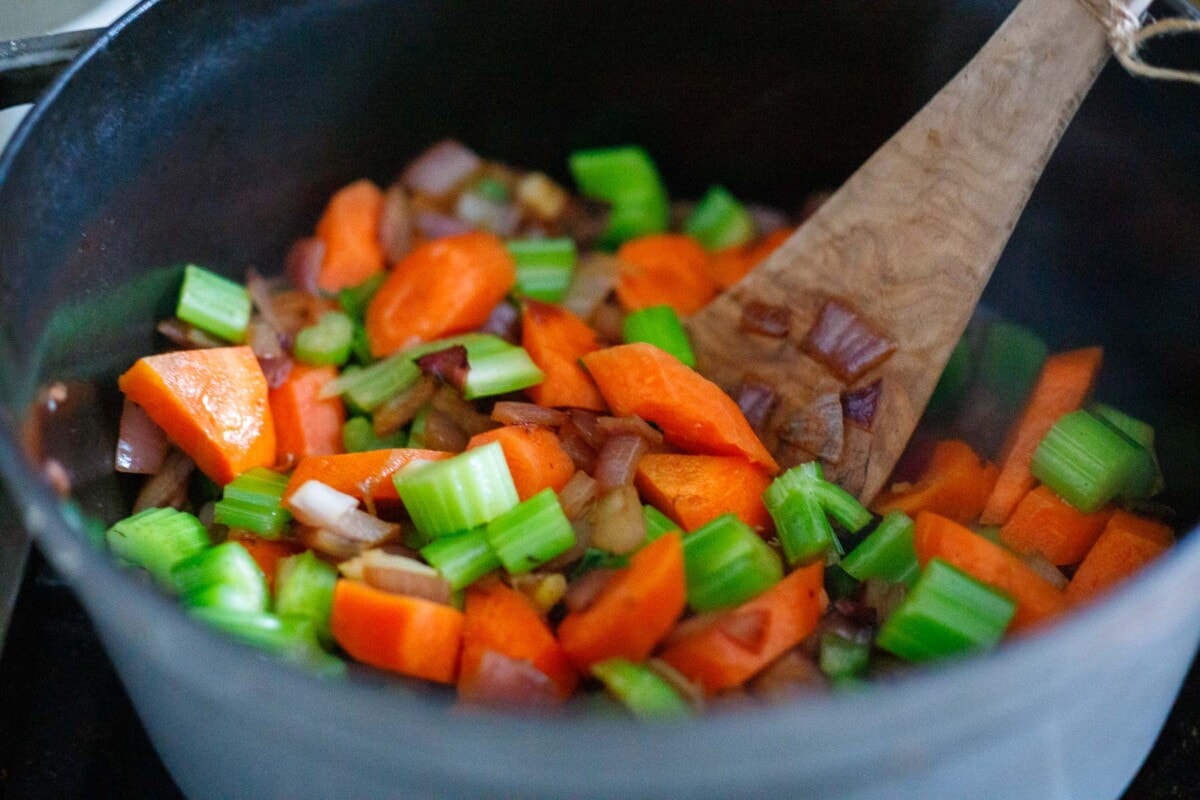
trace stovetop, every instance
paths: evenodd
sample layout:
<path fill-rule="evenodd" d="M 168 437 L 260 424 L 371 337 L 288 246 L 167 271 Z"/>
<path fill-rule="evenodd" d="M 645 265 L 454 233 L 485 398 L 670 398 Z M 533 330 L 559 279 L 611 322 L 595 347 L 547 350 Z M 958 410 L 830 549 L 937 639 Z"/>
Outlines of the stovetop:
<path fill-rule="evenodd" d="M 179 800 L 182 796 L 157 757 L 87 619 L 68 587 L 58 578 L 40 556 L 32 555 L 0 665 L 0 800 L 100 798 Z M 1153 752 L 1126 793 L 1124 800 L 1200 800 L 1200 660 L 1196 661 Z"/>

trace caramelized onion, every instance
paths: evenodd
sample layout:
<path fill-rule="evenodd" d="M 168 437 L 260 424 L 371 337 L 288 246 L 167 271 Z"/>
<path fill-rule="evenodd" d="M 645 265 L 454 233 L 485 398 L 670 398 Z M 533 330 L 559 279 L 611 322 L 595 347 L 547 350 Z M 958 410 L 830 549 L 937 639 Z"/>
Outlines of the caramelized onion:
<path fill-rule="evenodd" d="M 747 377 L 743 382 L 737 396 L 737 404 L 751 426 L 757 431 L 761 431 L 762 427 L 778 405 L 779 399 L 772 385 L 760 379 L 753 377 Z"/>
<path fill-rule="evenodd" d="M 572 477 L 558 493 L 559 502 L 566 517 L 570 520 L 574 520 L 582 516 L 596 499 L 598 492 L 596 480 L 583 471 L 576 471 Z"/>
<path fill-rule="evenodd" d="M 417 358 L 415 362 L 422 372 L 435 378 L 461 391 L 464 388 L 469 369 L 466 347 L 461 345 L 456 345 L 443 350 L 432 352 Z"/>
<path fill-rule="evenodd" d="M 594 547 L 616 554 L 632 553 L 645 540 L 646 530 L 642 507 L 636 490 L 631 484 L 615 488 L 599 497 L 588 516 L 591 524 L 591 542 Z"/>
<path fill-rule="evenodd" d="M 396 263 L 403 259 L 412 248 L 414 220 L 407 192 L 401 184 L 395 183 L 387 189 L 379 222 L 379 239 L 389 263 Z"/>
<path fill-rule="evenodd" d="M 502 301 L 493 308 L 488 317 L 479 329 L 480 333 L 491 333 L 511 343 L 517 344 L 520 339 L 520 315 L 518 309 L 511 303 L 507 301 Z"/>
<path fill-rule="evenodd" d="M 845 418 L 854 424 L 868 431 L 871 429 L 878 405 L 881 386 L 881 380 L 876 380 L 870 384 L 842 394 L 841 401 Z"/>
<path fill-rule="evenodd" d="M 571 459 L 576 469 L 585 473 L 590 473 L 594 468 L 596 460 L 596 451 L 573 425 L 566 425 L 560 430 L 559 435 L 560 444 Z"/>
<path fill-rule="evenodd" d="M 455 453 L 461 452 L 465 449 L 470 437 L 443 411 L 433 407 L 425 419 L 424 440 L 425 447 L 429 449 Z"/>
<path fill-rule="evenodd" d="M 647 441 L 638 434 L 621 433 L 609 437 L 601 448 L 593 474 L 598 484 L 600 493 L 606 493 L 619 487 L 627 487 L 632 485 L 638 461 L 647 449 Z"/>
<path fill-rule="evenodd" d="M 292 246 L 285 258 L 285 273 L 293 287 L 309 295 L 316 296 L 321 295 L 318 281 L 326 250 L 326 244 L 322 239 L 314 237 L 298 239 Z"/>
<path fill-rule="evenodd" d="M 562 701 L 557 686 L 547 675 L 536 668 L 529 661 L 515 659 L 491 649 L 486 649 L 481 656 L 476 670 L 466 670 L 458 684 L 458 695 L 463 701 L 476 705 L 518 711 L 543 711 L 556 706 Z"/>
<path fill-rule="evenodd" d="M 363 580 L 368 584 L 387 592 L 426 599 L 436 603 L 449 604 L 452 593 L 450 584 L 437 570 L 411 558 L 387 553 L 379 549 L 371 549 L 361 555 Z"/>
<path fill-rule="evenodd" d="M 248 267 L 246 275 L 246 287 L 251 299 L 261 318 L 262 322 L 279 337 L 285 333 L 286 326 L 275 310 L 275 305 L 272 291 L 269 283 L 252 267 Z M 256 354 L 264 355 L 256 350 Z"/>
<path fill-rule="evenodd" d="M 619 273 L 620 263 L 614 256 L 601 253 L 595 253 L 581 257 L 562 300 L 562 305 L 581 319 L 588 319 L 609 296 L 615 287 Z"/>
<path fill-rule="evenodd" d="M 744 332 L 753 333 L 775 338 L 785 338 L 790 331 L 792 312 L 787 306 L 769 304 L 759 301 L 750 301 L 743 308 L 739 324 L 739 329 Z"/>
<path fill-rule="evenodd" d="M 423 375 L 420 379 L 407 389 L 377 408 L 372 415 L 374 433 L 380 437 L 387 436 L 399 430 L 410 422 L 422 406 L 431 400 L 437 390 L 436 380 L 428 375 Z"/>
<path fill-rule="evenodd" d="M 439 199 L 445 198 L 474 173 L 483 166 L 483 161 L 477 154 L 457 141 L 446 139 L 428 148 L 407 166 L 400 179 L 401 183 L 409 189 Z"/>
<path fill-rule="evenodd" d="M 155 424 L 141 407 L 125 399 L 119 425 L 119 433 L 115 457 L 115 467 L 118 472 L 149 475 L 159 472 L 163 465 L 169 447 L 166 435 L 159 426 Z"/>
<path fill-rule="evenodd" d="M 590 570 L 570 584 L 563 598 L 565 604 L 570 612 L 582 612 L 591 607 L 618 570 L 610 568 L 599 568 Z"/>
<path fill-rule="evenodd" d="M 360 554 L 369 547 L 367 543 L 343 537 L 325 528 L 301 525 L 298 529 L 297 538 L 305 547 L 337 559 L 350 559 Z"/>
<path fill-rule="evenodd" d="M 566 210 L 569 199 L 568 193 L 544 174 L 539 172 L 530 172 L 523 176 L 516 186 L 515 195 L 522 207 L 543 222 L 556 222 Z"/>
<path fill-rule="evenodd" d="M 149 508 L 166 507 L 181 508 L 187 499 L 187 482 L 195 466 L 191 458 L 178 449 L 171 449 L 158 472 L 147 480 L 134 503 L 133 512 L 137 513 Z"/>
<path fill-rule="evenodd" d="M 472 231 L 474 227 L 467 222 L 456 217 L 429 211 L 419 211 L 416 216 L 416 225 L 423 238 L 427 240 L 433 240 L 458 235 Z"/>
<path fill-rule="evenodd" d="M 1034 552 L 1021 556 L 1029 568 L 1055 586 L 1061 590 L 1065 589 L 1069 581 L 1067 577 L 1051 562 L 1041 552 L 1035 551 Z"/>
<path fill-rule="evenodd" d="M 460 393 L 448 387 L 442 387 L 434 396 L 432 401 L 433 408 L 445 413 L 451 421 L 469 437 L 496 428 L 497 424 L 487 415 L 480 412 L 471 402 L 464 399 Z"/>
<path fill-rule="evenodd" d="M 648 445 L 656 446 L 661 444 L 663 440 L 663 434 L 636 415 L 626 415 L 617 417 L 607 416 L 596 417 L 596 426 L 604 436 L 609 437 L 624 434 L 637 436 L 645 440 Z"/>
<path fill-rule="evenodd" d="M 291 374 L 294 364 L 293 360 L 285 355 L 273 358 L 258 358 L 259 364 L 269 389 L 275 389 L 283 384 Z"/>
<path fill-rule="evenodd" d="M 505 425 L 538 425 L 548 427 L 558 427 L 566 423 L 569 419 L 566 413 L 556 409 L 548 408 L 531 403 L 507 401 L 501 401 L 494 404 L 490 418 Z"/>
<path fill-rule="evenodd" d="M 587 320 L 596 333 L 599 340 L 605 343 L 619 343 L 623 341 L 623 322 L 626 314 L 617 302 L 609 300 L 600 305 Z"/>
<path fill-rule="evenodd" d="M 818 318 L 802 344 L 802 348 L 807 354 L 824 364 L 844 382 L 852 383 L 869 370 L 882 363 L 896 350 L 896 344 L 846 304 L 836 299 L 829 299 L 823 306 Z"/>
<path fill-rule="evenodd" d="M 839 395 L 829 392 L 814 398 L 806 408 L 792 417 L 790 421 L 778 431 L 779 439 L 786 444 L 800 448 L 832 464 L 838 463 L 841 459 L 844 441 L 844 432 L 841 401 Z"/>
<path fill-rule="evenodd" d="M 261 360 L 278 358 L 286 356 L 277 330 L 268 323 L 263 316 L 256 314 L 251 319 L 247 327 L 245 343 L 250 346 L 256 356 Z"/>
<path fill-rule="evenodd" d="M 603 444 L 605 437 L 599 427 L 597 415 L 591 412 L 571 408 L 568 413 L 571 428 L 577 431 L 586 443 L 592 448 L 599 449 Z"/>
<path fill-rule="evenodd" d="M 156 330 L 178 347 L 184 349 L 199 349 L 225 347 L 227 343 L 177 318 L 171 318 L 158 322 Z"/>
<path fill-rule="evenodd" d="M 466 191 L 459 195 L 455 208 L 455 215 L 471 224 L 504 238 L 509 238 L 516 233 L 520 220 L 520 209 L 515 205 L 508 203 L 497 203 L 472 191 Z"/>

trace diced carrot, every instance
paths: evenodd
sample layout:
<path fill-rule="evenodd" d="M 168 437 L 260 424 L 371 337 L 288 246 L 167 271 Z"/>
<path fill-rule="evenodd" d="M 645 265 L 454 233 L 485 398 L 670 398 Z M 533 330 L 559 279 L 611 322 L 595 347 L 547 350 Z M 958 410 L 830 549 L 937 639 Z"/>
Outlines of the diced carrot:
<path fill-rule="evenodd" d="M 231 537 L 246 548 L 250 555 L 262 570 L 265 575 L 269 590 L 273 593 L 278 563 L 283 559 L 303 551 L 303 546 L 294 540 L 286 539 L 267 539 L 253 535 Z"/>
<path fill-rule="evenodd" d="M 373 182 L 363 179 L 344 187 L 332 196 L 316 227 L 316 234 L 325 244 L 325 251 L 318 277 L 318 285 L 323 291 L 334 292 L 346 287 L 357 285 L 385 268 L 385 254 L 379 239 L 379 222 L 384 203 L 384 194 Z"/>
<path fill-rule="evenodd" d="M 320 399 L 319 394 L 323 386 L 338 375 L 334 366 L 314 367 L 295 363 L 286 381 L 268 394 L 275 425 L 277 444 L 277 464 L 291 464 L 309 456 L 342 453 L 342 430 L 345 420 L 344 407 L 339 397 Z"/>
<path fill-rule="evenodd" d="M 898 492 L 890 492 L 877 499 L 872 510 L 881 515 L 900 510 L 911 517 L 920 511 L 930 511 L 967 525 L 978 517 L 992 491 L 998 472 L 997 468 L 979 457 L 966 442 L 958 440 L 943 440 L 936 443 L 929 462 L 915 484 Z"/>
<path fill-rule="evenodd" d="M 667 442 L 686 452 L 717 455 L 740 455 L 763 467 L 771 474 L 778 472 L 778 465 L 754 432 L 736 403 L 719 387 L 659 348 L 644 342 L 606 348 L 585 355 L 582 359 L 613 413 L 617 415 L 636 415 L 659 426 Z"/>
<path fill-rule="evenodd" d="M 1060 498 L 1046 486 L 1039 486 L 1026 494 L 1000 530 L 1000 539 L 1015 551 L 1026 554 L 1039 552 L 1054 565 L 1071 565 L 1079 563 L 1094 545 L 1113 513 L 1112 508 L 1105 508 L 1090 514 L 1083 513 Z"/>
<path fill-rule="evenodd" d="M 641 457 L 636 468 L 636 485 L 643 498 L 689 532 L 726 513 L 732 513 L 760 532 L 771 530 L 772 522 L 761 497 L 772 481 L 760 467 L 739 456 L 719 456 L 676 454 L 646 454 Z"/>
<path fill-rule="evenodd" d="M 566 407 L 603 411 L 607 408 L 599 391 L 590 377 L 579 364 L 580 357 L 599 348 L 595 332 L 583 321 L 565 309 L 558 306 L 527 299 L 523 304 L 522 327 L 522 343 L 530 357 L 546 376 L 542 382 L 524 390 L 535 403 L 549 407 Z"/>
<path fill-rule="evenodd" d="M 466 591 L 462 657 L 459 678 L 459 694 L 472 684 L 486 652 L 492 650 L 513 659 L 526 661 L 554 681 L 559 697 L 565 699 L 572 694 L 578 682 L 578 673 L 548 626 L 525 596 L 497 581 L 474 585 Z"/>
<path fill-rule="evenodd" d="M 335 640 L 352 657 L 366 664 L 405 675 L 443 683 L 452 683 L 456 680 L 465 616 L 454 607 L 419 598 L 389 593 L 360 582 L 342 579 L 336 582 L 329 626 Z"/>
<path fill-rule="evenodd" d="M 540 426 L 508 425 L 477 434 L 468 441 L 467 449 L 472 449 L 493 442 L 499 442 L 507 463 L 520 500 L 525 500 L 546 488 L 561 490 L 575 473 L 575 465 L 553 431 Z"/>
<path fill-rule="evenodd" d="M 660 657 L 709 694 L 740 686 L 814 631 L 827 603 L 823 587 L 823 564 L 815 563 L 796 570 L 762 594 L 739 607 L 718 615 L 708 624 L 678 636 L 665 647 Z"/>
<path fill-rule="evenodd" d="M 628 311 L 664 304 L 670 305 L 681 315 L 691 314 L 705 305 L 715 295 L 716 290 L 708 275 L 708 254 L 696 240 L 684 234 L 655 234 L 630 240 L 619 248 L 617 255 L 620 265 L 616 293 L 623 308 Z"/>
<path fill-rule="evenodd" d="M 141 358 L 119 378 L 118 385 L 128 399 L 141 406 L 155 423 L 165 431 L 171 441 L 193 459 L 202 472 L 222 486 L 245 470 L 258 466 L 271 467 L 276 455 L 276 437 L 268 397 L 268 385 L 257 360 L 248 346 L 170 352 Z"/>
<path fill-rule="evenodd" d="M 1066 590 L 1067 598 L 1075 603 L 1086 601 L 1115 586 L 1164 553 L 1174 541 L 1170 526 L 1118 510 L 1112 516 L 1097 540 L 1080 565 Z"/>
<path fill-rule="evenodd" d="M 975 578 L 1008 594 L 1018 604 L 1009 631 L 1019 631 L 1040 623 L 1066 610 L 1068 604 L 1063 592 L 1029 567 L 1018 555 L 994 543 L 954 521 L 936 514 L 922 511 L 916 515 L 914 533 L 914 549 L 922 569 L 932 558 L 940 558 Z"/>
<path fill-rule="evenodd" d="M 710 280 L 720 291 L 738 282 L 755 267 L 769 256 L 790 237 L 794 229 L 786 228 L 777 230 L 758 240 L 721 249 L 712 254 L 708 263 Z"/>
<path fill-rule="evenodd" d="M 478 328 L 513 286 L 516 279 L 515 264 L 501 240 L 492 234 L 473 232 L 431 241 L 418 247 L 396 265 L 369 304 L 365 324 L 372 355 L 385 356 L 411 345 Z"/>
<path fill-rule="evenodd" d="M 1035 482 L 1030 467 L 1034 452 L 1045 435 L 1060 417 L 1079 408 L 1089 394 L 1102 361 L 1102 349 L 1093 347 L 1052 355 L 1047 359 L 1020 419 L 1009 435 L 1000 464 L 1000 474 L 982 513 L 981 522 L 987 525 L 1002 525 Z"/>
<path fill-rule="evenodd" d="M 634 661 L 645 660 L 683 612 L 686 602 L 686 586 L 681 535 L 672 531 L 655 540 L 633 555 L 628 566 L 612 577 L 590 607 L 568 614 L 558 628 L 558 638 L 573 663 L 584 673 L 594 663 L 618 656 Z"/>
<path fill-rule="evenodd" d="M 392 479 L 394 473 L 411 462 L 420 460 L 436 461 L 448 458 L 454 454 L 440 451 L 417 449 L 388 449 L 365 452 L 306 457 L 298 463 L 287 484 L 283 497 L 285 503 L 299 487 L 309 480 L 318 480 L 341 492 L 363 500 L 369 497 L 374 503 L 399 504 L 400 500 Z"/>

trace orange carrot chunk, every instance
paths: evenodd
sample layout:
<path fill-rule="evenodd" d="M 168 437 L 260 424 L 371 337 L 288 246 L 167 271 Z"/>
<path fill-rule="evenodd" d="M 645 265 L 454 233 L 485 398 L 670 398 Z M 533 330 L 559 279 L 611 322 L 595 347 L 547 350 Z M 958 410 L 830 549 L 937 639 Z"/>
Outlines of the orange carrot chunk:
<path fill-rule="evenodd" d="M 412 677 L 444 683 L 454 683 L 457 673 L 465 615 L 450 606 L 419 598 L 389 593 L 360 582 L 342 579 L 337 581 L 330 618 L 330 628 L 334 638 L 349 655 L 366 664 Z"/>
<path fill-rule="evenodd" d="M 477 434 L 468 441 L 468 450 L 493 442 L 499 442 L 507 463 L 520 499 L 525 500 L 547 488 L 551 488 L 556 492 L 562 489 L 575 473 L 574 463 L 552 430 L 543 427 L 510 425 Z"/>
<path fill-rule="evenodd" d="M 1093 347 L 1052 355 L 1047 359 L 1020 419 L 1010 434 L 1001 459 L 999 476 L 982 513 L 981 522 L 987 525 L 1002 525 L 1035 482 L 1030 467 L 1034 452 L 1046 433 L 1061 416 L 1079 408 L 1089 394 L 1102 361 L 1102 349 Z"/>
<path fill-rule="evenodd" d="M 828 601 L 822 588 L 824 564 L 814 563 L 796 570 L 762 594 L 739 607 L 715 616 L 712 621 L 686 632 L 682 630 L 667 644 L 660 657 L 709 694 L 740 686 L 814 631 Z"/>
<path fill-rule="evenodd" d="M 616 289 L 617 296 L 623 308 L 627 311 L 667 304 L 683 316 L 698 310 L 715 296 L 716 290 L 708 275 L 708 254 L 698 242 L 689 236 L 681 234 L 656 234 L 630 240 L 621 246 L 617 253 L 620 265 Z"/>
<path fill-rule="evenodd" d="M 344 407 L 339 397 L 320 399 L 319 394 L 323 386 L 338 375 L 334 366 L 317 367 L 295 364 L 286 381 L 268 394 L 275 425 L 277 444 L 277 464 L 292 464 L 308 456 L 342 453 L 342 430 L 345 420 Z"/>
<path fill-rule="evenodd" d="M 334 292 L 346 287 L 357 285 L 385 268 L 385 254 L 379 239 L 379 222 L 384 203 L 384 194 L 373 182 L 363 179 L 346 186 L 333 195 L 316 227 L 316 235 L 325 243 L 325 251 L 317 281 L 319 288 L 326 292 Z"/>
<path fill-rule="evenodd" d="M 628 566 L 613 576 L 592 604 L 585 609 L 568 614 L 558 628 L 558 638 L 573 663 L 584 673 L 593 664 L 615 656 L 635 661 L 645 660 L 683 612 L 686 602 L 686 588 L 681 535 L 672 531 L 660 537 L 633 555 Z"/>
<path fill-rule="evenodd" d="M 1067 610 L 1068 604 L 1063 592 L 1029 567 L 1018 555 L 994 543 L 952 520 L 930 512 L 917 513 L 914 530 L 914 549 L 922 569 L 932 558 L 940 558 L 975 578 L 1008 594 L 1018 604 L 1009 631 L 1024 630 Z"/>
<path fill-rule="evenodd" d="M 1080 565 L 1066 590 L 1067 598 L 1076 603 L 1089 600 L 1118 584 L 1164 553 L 1174 543 L 1170 526 L 1122 511 L 1116 511 Z"/>
<path fill-rule="evenodd" d="M 923 510 L 933 512 L 965 524 L 977 519 L 992 491 L 998 472 L 996 467 L 980 458 L 965 442 L 958 440 L 944 440 L 936 443 L 928 465 L 915 484 L 900 491 L 889 492 L 876 501 L 872 509 L 876 514 L 884 515 L 892 511 L 900 511 L 911 517 Z"/>
<path fill-rule="evenodd" d="M 516 279 L 515 264 L 501 240 L 492 234 L 473 232 L 431 241 L 418 247 L 397 264 L 368 305 L 365 324 L 372 355 L 385 356 L 411 345 L 478 328 L 513 286 Z"/>
<path fill-rule="evenodd" d="M 439 461 L 450 457 L 454 454 L 440 451 L 417 449 L 387 449 L 366 452 L 306 457 L 298 463 L 287 484 L 283 497 L 285 503 L 299 487 L 309 480 L 318 480 L 339 491 L 362 500 L 369 498 L 376 503 L 399 505 L 400 499 L 392 479 L 395 472 L 414 461 Z"/>
<path fill-rule="evenodd" d="M 720 291 L 738 282 L 755 267 L 767 258 L 794 233 L 794 229 L 786 228 L 777 230 L 756 241 L 724 248 L 711 254 L 708 266 L 710 280 Z"/>
<path fill-rule="evenodd" d="M 1113 513 L 1112 508 L 1105 508 L 1090 514 L 1080 512 L 1045 486 L 1039 486 L 1026 494 L 1000 531 L 1000 539 L 1012 549 L 1023 554 L 1039 552 L 1054 565 L 1070 565 L 1079 563 L 1097 540 Z"/>
<path fill-rule="evenodd" d="M 478 673 L 484 662 L 484 654 L 490 650 L 519 661 L 526 661 L 553 681 L 558 697 L 564 700 L 572 694 L 579 681 L 578 673 L 548 626 L 525 596 L 497 581 L 473 585 L 466 593 L 462 659 L 458 684 L 460 696 L 470 693 L 471 687 L 477 684 Z"/>
<path fill-rule="evenodd" d="M 667 442 L 686 452 L 717 455 L 740 455 L 761 466 L 771 475 L 778 471 L 778 465 L 754 432 L 736 403 L 719 387 L 659 348 L 643 342 L 606 348 L 585 355 L 582 360 L 615 415 L 636 415 L 659 426 Z"/>
<path fill-rule="evenodd" d="M 545 374 L 545 380 L 524 390 L 536 404 L 548 407 L 568 407 L 599 411 L 605 411 L 607 406 L 591 378 L 579 364 L 580 357 L 599 348 L 595 332 L 582 320 L 561 307 L 527 299 L 523 304 L 522 327 L 522 343 L 532 360 Z"/>
<path fill-rule="evenodd" d="M 200 470 L 223 486 L 245 470 L 258 466 L 271 467 L 276 457 L 276 436 L 268 398 L 267 383 L 256 358 L 248 346 L 177 351 L 141 358 L 119 378 L 118 385 L 128 399 L 142 407 L 150 418 L 165 431 L 170 440 L 195 461 Z"/>
<path fill-rule="evenodd" d="M 638 462 L 635 475 L 636 486 L 644 499 L 689 532 L 726 513 L 733 513 L 747 524 L 761 532 L 769 530 L 772 525 L 761 496 L 772 481 L 762 468 L 739 456 L 719 456 L 676 454 L 645 454 Z"/>

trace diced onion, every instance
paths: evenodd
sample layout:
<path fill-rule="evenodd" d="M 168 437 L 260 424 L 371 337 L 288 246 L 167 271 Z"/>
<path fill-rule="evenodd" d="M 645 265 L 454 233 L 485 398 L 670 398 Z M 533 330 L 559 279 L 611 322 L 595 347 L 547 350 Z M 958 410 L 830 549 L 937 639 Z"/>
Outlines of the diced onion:
<path fill-rule="evenodd" d="M 339 491 L 317 480 L 308 480 L 294 492 L 285 504 L 298 521 L 306 525 L 317 527 L 329 527 L 334 525 L 349 512 L 358 508 L 358 500 L 354 497 Z"/>
<path fill-rule="evenodd" d="M 457 345 L 445 349 L 425 354 L 416 359 L 416 364 L 422 372 L 439 380 L 461 391 L 465 385 L 468 375 L 469 369 L 466 346 Z"/>
<path fill-rule="evenodd" d="M 470 149 L 455 140 L 444 140 L 430 147 L 408 165 L 400 180 L 408 189 L 439 199 L 445 198 L 483 165 L 482 159 Z"/>
<path fill-rule="evenodd" d="M 565 576 L 557 572 L 549 573 L 528 573 L 511 576 L 512 588 L 527 597 L 544 616 L 565 596 L 568 586 Z"/>
<path fill-rule="evenodd" d="M 363 580 L 372 586 L 393 593 L 417 597 L 444 604 L 449 603 L 452 592 L 449 582 L 434 568 L 408 557 L 390 554 L 380 549 L 371 549 L 361 555 Z"/>
<path fill-rule="evenodd" d="M 379 223 L 379 240 L 390 263 L 398 263 L 412 249 L 414 220 L 407 192 L 401 184 L 395 182 L 386 192 Z"/>
<path fill-rule="evenodd" d="M 591 607 L 618 570 L 607 568 L 597 568 L 587 572 L 570 584 L 563 598 L 565 604 L 571 612 L 582 612 Z"/>
<path fill-rule="evenodd" d="M 621 417 L 601 416 L 596 418 L 596 425 L 600 432 L 607 437 L 624 434 L 634 435 L 643 439 L 649 445 L 656 446 L 664 442 L 662 433 L 644 421 L 641 417 L 634 415 L 626 415 Z"/>
<path fill-rule="evenodd" d="M 395 397 L 376 408 L 372 415 L 374 433 L 380 437 L 387 436 L 399 430 L 410 422 L 422 406 L 429 402 L 437 390 L 437 382 L 431 376 L 423 376 L 418 381 Z"/>
<path fill-rule="evenodd" d="M 558 220 L 566 210 L 569 198 L 567 192 L 544 174 L 539 172 L 532 172 L 525 175 L 517 185 L 515 194 L 519 203 L 535 217 L 544 222 L 553 222 Z"/>
<path fill-rule="evenodd" d="M 816 322 L 805 338 L 801 347 L 807 354 L 824 364 L 842 380 L 849 383 L 854 382 L 869 370 L 882 363 L 896 350 L 896 344 L 849 306 L 837 299 L 829 299 L 825 303 Z"/>
<path fill-rule="evenodd" d="M 556 685 L 547 675 L 534 667 L 529 661 L 514 659 L 489 648 L 482 654 L 478 668 L 465 676 L 458 684 L 458 692 L 461 699 L 474 705 L 503 708 L 518 711 L 536 711 L 556 707 L 561 701 Z"/>
<path fill-rule="evenodd" d="M 778 432 L 780 440 L 789 445 L 800 448 L 832 464 L 840 463 L 844 442 L 844 429 L 840 396 L 829 391 L 813 399 L 806 408 L 794 416 Z"/>
<path fill-rule="evenodd" d="M 593 474 L 603 494 L 619 487 L 628 487 L 632 485 L 638 461 L 647 449 L 647 441 L 638 434 L 621 433 L 609 437 L 601 448 Z"/>
<path fill-rule="evenodd" d="M 298 239 L 290 249 L 285 259 L 285 272 L 293 287 L 309 295 L 319 296 L 320 290 L 318 280 L 326 249 L 326 243 L 318 237 Z"/>
<path fill-rule="evenodd" d="M 225 347 L 227 343 L 177 318 L 171 318 L 158 322 L 156 330 L 178 347 L 185 349 L 199 349 Z"/>
<path fill-rule="evenodd" d="M 419 211 L 416 217 L 416 225 L 422 236 L 429 241 L 462 234 L 473 230 L 473 226 L 467 222 L 456 217 L 429 211 Z"/>
<path fill-rule="evenodd" d="M 643 543 L 646 535 L 645 520 L 637 491 L 631 484 L 615 488 L 601 496 L 593 507 L 589 517 L 592 525 L 591 542 L 593 546 L 616 554 L 630 553 Z"/>
<path fill-rule="evenodd" d="M 520 337 L 520 315 L 516 307 L 508 301 L 502 301 L 493 308 L 488 317 L 480 328 L 479 332 L 493 334 L 513 344 L 519 343 Z"/>
<path fill-rule="evenodd" d="M 581 517 L 586 512 L 597 497 L 597 482 L 584 471 L 576 471 L 572 477 L 558 494 L 560 504 L 566 517 L 570 520 L 575 520 Z"/>
<path fill-rule="evenodd" d="M 491 414 L 491 419 L 506 425 L 538 425 L 548 427 L 558 427 L 566 423 L 569 419 L 566 413 L 557 409 L 548 408 L 531 403 L 507 401 L 500 401 L 494 405 Z"/>
<path fill-rule="evenodd" d="M 170 507 L 181 508 L 187 499 L 187 482 L 195 466 L 191 458 L 178 449 L 171 449 L 164 461 L 160 470 L 145 483 L 134 503 L 133 512 L 137 513 L 149 508 Z"/>
<path fill-rule="evenodd" d="M 162 468 L 169 446 L 165 432 L 153 422 L 142 408 L 126 399 L 123 406 L 119 427 L 119 435 L 114 463 L 118 472 L 140 474 L 155 474 Z"/>

